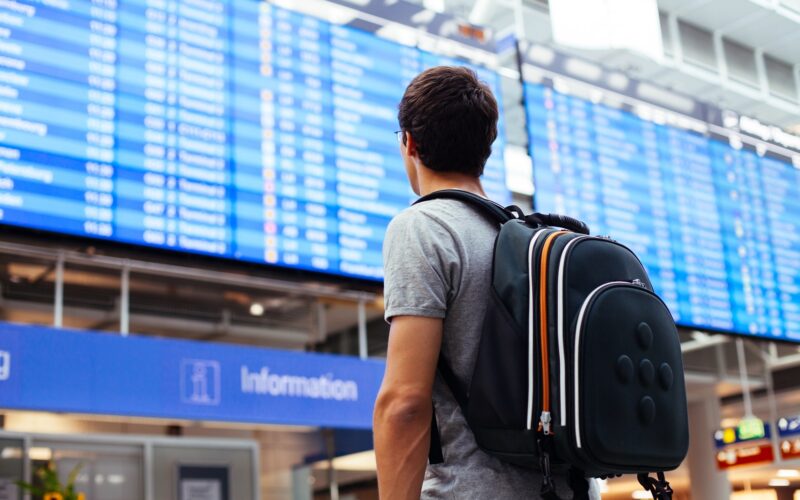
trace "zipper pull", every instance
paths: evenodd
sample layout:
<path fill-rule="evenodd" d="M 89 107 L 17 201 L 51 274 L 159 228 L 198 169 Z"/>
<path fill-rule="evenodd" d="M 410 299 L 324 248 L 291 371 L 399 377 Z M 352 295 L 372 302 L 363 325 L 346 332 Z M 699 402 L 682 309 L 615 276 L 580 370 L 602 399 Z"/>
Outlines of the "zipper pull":
<path fill-rule="evenodd" d="M 545 436 L 551 434 L 551 424 L 552 420 L 551 415 L 549 411 L 543 411 L 540 418 L 540 428 Z"/>
<path fill-rule="evenodd" d="M 635 279 L 630 282 L 634 285 L 642 288 L 646 288 L 646 286 L 642 281 L 638 279 Z"/>

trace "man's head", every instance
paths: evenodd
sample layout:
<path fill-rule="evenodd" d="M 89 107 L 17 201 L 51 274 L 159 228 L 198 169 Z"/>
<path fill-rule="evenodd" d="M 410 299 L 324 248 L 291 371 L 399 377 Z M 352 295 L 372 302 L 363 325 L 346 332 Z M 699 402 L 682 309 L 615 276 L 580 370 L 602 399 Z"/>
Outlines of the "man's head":
<path fill-rule="evenodd" d="M 424 167 L 438 173 L 455 173 L 477 178 L 481 176 L 486 162 L 491 153 L 491 146 L 497 135 L 498 108 L 497 103 L 489 88 L 479 80 L 474 72 L 464 67 L 453 67 L 442 66 L 429 69 L 420 74 L 409 84 L 400 103 L 398 117 L 402 135 L 401 151 L 412 186 L 418 192 L 417 168 Z"/>

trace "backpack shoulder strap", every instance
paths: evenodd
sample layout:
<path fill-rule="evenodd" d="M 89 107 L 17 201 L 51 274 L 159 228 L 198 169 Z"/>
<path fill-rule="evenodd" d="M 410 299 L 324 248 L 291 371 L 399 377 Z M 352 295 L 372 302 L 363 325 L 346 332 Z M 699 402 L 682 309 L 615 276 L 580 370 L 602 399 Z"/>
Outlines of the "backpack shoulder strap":
<path fill-rule="evenodd" d="M 455 374 L 441 352 L 437 364 L 437 373 L 441 376 L 445 386 L 449 389 L 460 408 L 465 419 L 467 414 L 467 406 L 468 396 L 466 390 L 458 380 Z M 444 460 L 440 434 L 437 422 L 435 408 L 433 408 L 429 454 L 429 464 L 435 464 L 442 463 Z"/>
<path fill-rule="evenodd" d="M 452 189 L 446 189 L 433 192 L 418 199 L 414 204 L 422 203 L 434 199 L 453 199 L 461 201 L 473 207 L 493 221 L 499 224 L 503 224 L 513 219 L 522 217 L 522 211 L 516 208 L 517 215 L 492 201 L 467 191 Z M 466 419 L 467 392 L 455 375 L 441 352 L 437 364 L 437 371 L 441 376 L 445 384 L 450 390 Z M 432 419 L 429 455 L 429 463 L 434 464 L 442 463 L 444 459 L 442 449 L 441 441 L 434 407 Z"/>
<path fill-rule="evenodd" d="M 517 217 L 500 205 L 492 201 L 472 193 L 466 191 L 454 189 L 446 189 L 433 192 L 416 200 L 413 204 L 416 204 L 435 199 L 452 199 L 461 201 L 474 207 L 497 223 L 502 224 Z"/>

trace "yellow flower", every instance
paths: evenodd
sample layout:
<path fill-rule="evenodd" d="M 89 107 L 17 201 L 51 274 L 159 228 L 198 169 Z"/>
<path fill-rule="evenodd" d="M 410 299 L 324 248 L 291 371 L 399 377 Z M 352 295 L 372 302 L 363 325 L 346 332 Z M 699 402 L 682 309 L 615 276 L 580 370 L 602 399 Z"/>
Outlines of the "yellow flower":
<path fill-rule="evenodd" d="M 61 493 L 53 492 L 49 493 L 46 493 L 43 498 L 43 500 L 63 500 L 63 497 Z"/>

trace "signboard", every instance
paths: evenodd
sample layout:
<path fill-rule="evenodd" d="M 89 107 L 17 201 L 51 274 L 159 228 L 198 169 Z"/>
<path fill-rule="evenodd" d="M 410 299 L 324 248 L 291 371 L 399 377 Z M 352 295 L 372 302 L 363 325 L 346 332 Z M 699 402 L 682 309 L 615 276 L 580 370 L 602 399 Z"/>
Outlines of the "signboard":
<path fill-rule="evenodd" d="M 715 432 L 714 436 L 716 447 L 719 449 L 732 445 L 747 442 L 771 438 L 770 426 L 759 419 L 745 419 L 736 427 L 721 429 Z"/>
<path fill-rule="evenodd" d="M 771 463 L 774 459 L 774 451 L 770 439 L 770 426 L 757 418 L 744 419 L 735 427 L 724 428 L 715 432 L 714 436 L 715 444 L 718 450 L 716 457 L 717 467 L 722 470 L 737 466 L 765 463 Z"/>
<path fill-rule="evenodd" d="M 794 416 L 792 417 L 784 417 L 778 420 L 778 433 L 780 440 L 781 457 L 786 460 L 800 458 L 800 416 Z"/>
<path fill-rule="evenodd" d="M 780 443 L 781 453 L 781 458 L 785 460 L 794 459 L 800 458 L 800 436 L 794 438 L 788 439 L 782 439 Z"/>
<path fill-rule="evenodd" d="M 732 467 L 757 464 L 770 463 L 774 460 L 774 453 L 770 442 L 761 442 L 750 445 L 731 446 L 719 451 L 716 456 L 717 466 L 721 471 Z"/>
<path fill-rule="evenodd" d="M 211 343 L 136 336 L 122 337 L 117 335 L 5 323 L 0 322 L 0 359 L 4 360 L 4 378 L 0 378 L 0 408 L 216 421 L 226 421 L 369 429 L 371 425 L 372 410 L 384 370 L 385 362 L 341 356 L 303 353 Z"/>
<path fill-rule="evenodd" d="M 371 280 L 383 279 L 381 244 L 388 222 L 414 199 L 396 141 L 397 106 L 410 79 L 428 67 L 466 63 L 382 38 L 362 30 L 378 25 L 363 22 L 345 27 L 259 1 L 186 0 L 122 3 L 111 0 L 99 2 L 1 2 L 2 29 L 0 139 L 0 223 L 22 227 Z M 418 28 L 482 48 L 472 28 L 460 33 L 456 21 L 407 2 L 362 1 L 360 8 Z M 483 179 L 488 196 L 506 205 L 512 201 L 504 176 L 504 131 L 501 124 Z M 500 76 L 493 70 L 475 66 L 477 72 L 499 98 Z M 320 15 L 331 9 L 300 1 L 284 2 Z M 491 64 L 493 54 L 471 48 Z"/>
<path fill-rule="evenodd" d="M 662 297 L 679 325 L 758 336 L 772 340 L 800 341 L 800 219 L 800 138 L 745 116 L 725 112 L 685 96 L 600 69 L 591 82 L 577 83 L 572 66 L 574 57 L 520 41 L 523 59 L 524 94 L 530 155 L 533 163 L 536 211 L 568 214 L 586 222 L 595 234 L 607 234 L 630 247 L 640 257 L 651 278 L 654 290 Z"/>
<path fill-rule="evenodd" d="M 229 470 L 227 466 L 195 466 L 183 465 L 179 467 L 179 500 L 228 500 L 229 496 L 228 494 Z"/>

